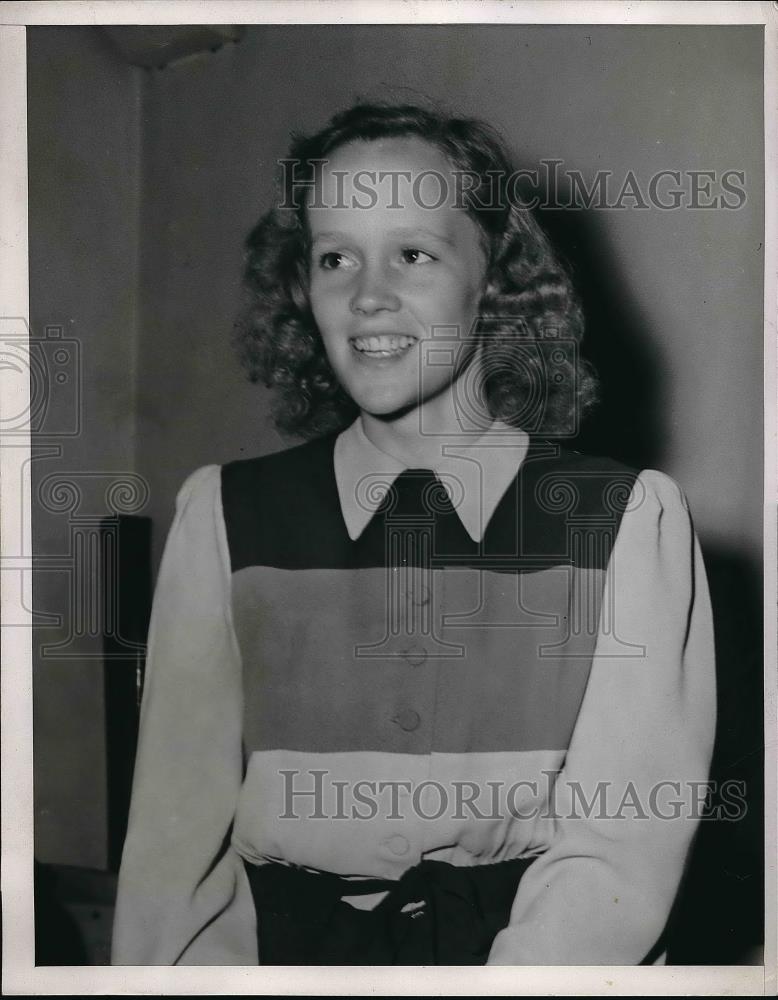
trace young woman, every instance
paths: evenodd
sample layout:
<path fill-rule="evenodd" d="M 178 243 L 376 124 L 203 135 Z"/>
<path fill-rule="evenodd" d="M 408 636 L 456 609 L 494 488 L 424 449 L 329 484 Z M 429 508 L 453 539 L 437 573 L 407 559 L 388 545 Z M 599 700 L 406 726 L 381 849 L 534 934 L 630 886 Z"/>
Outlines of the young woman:
<path fill-rule="evenodd" d="M 702 559 L 684 495 L 667 475 L 577 453 L 564 446 L 595 399 L 595 378 L 579 354 L 583 318 L 569 279 L 536 221 L 515 198 L 513 167 L 500 141 L 486 125 L 408 106 L 355 105 L 310 139 L 297 139 L 285 164 L 283 202 L 264 217 L 248 239 L 247 304 L 236 338 L 251 377 L 275 388 L 277 426 L 308 441 L 277 454 L 198 469 L 182 485 L 160 572 L 153 611 L 131 816 L 120 876 L 113 949 L 114 964 L 634 964 L 662 960 L 662 938 L 700 814 L 698 783 L 706 780 L 716 718 L 711 615 Z"/>

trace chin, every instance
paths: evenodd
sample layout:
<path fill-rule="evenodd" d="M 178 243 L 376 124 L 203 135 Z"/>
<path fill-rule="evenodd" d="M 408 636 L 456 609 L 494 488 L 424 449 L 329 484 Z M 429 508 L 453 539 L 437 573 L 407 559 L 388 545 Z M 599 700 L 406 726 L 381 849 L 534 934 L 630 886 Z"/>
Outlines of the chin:
<path fill-rule="evenodd" d="M 415 400 L 382 398 L 374 396 L 367 398 L 354 398 L 360 410 L 376 418 L 387 419 L 400 416 L 415 408 L 419 402 Z"/>

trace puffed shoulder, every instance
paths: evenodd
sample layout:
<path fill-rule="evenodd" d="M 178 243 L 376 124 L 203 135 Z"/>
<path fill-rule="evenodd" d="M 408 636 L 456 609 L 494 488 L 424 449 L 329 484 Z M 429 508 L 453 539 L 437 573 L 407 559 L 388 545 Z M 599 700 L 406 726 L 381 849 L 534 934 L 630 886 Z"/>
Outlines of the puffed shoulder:
<path fill-rule="evenodd" d="M 655 469 L 648 468 L 642 470 L 637 477 L 633 491 L 635 503 L 640 503 L 644 498 L 650 502 L 654 502 L 663 508 L 680 507 L 688 511 L 689 507 L 688 500 L 683 490 L 675 480 L 665 473 Z M 628 509 L 633 505 L 629 504 Z"/>
<path fill-rule="evenodd" d="M 183 510 L 193 497 L 198 498 L 211 498 L 220 490 L 221 472 L 221 466 L 214 464 L 208 464 L 197 468 L 187 476 L 177 492 L 176 501 L 176 510 Z"/>
<path fill-rule="evenodd" d="M 636 478 L 629 498 L 624 509 L 619 537 L 638 534 L 645 536 L 650 532 L 661 547 L 688 542 L 694 531 L 689 503 L 686 494 L 677 482 L 664 472 L 649 468 L 641 471 Z"/>

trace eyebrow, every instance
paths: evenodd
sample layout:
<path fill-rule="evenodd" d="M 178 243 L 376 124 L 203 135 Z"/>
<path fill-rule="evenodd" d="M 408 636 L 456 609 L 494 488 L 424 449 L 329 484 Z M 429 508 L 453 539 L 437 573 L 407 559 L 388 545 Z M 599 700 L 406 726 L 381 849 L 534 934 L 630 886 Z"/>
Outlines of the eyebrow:
<path fill-rule="evenodd" d="M 423 227 L 392 229 L 392 235 L 406 239 L 412 239 L 418 237 L 431 238 L 455 249 L 456 245 L 453 239 L 442 234 Z M 353 238 L 343 231 L 329 230 L 318 233 L 312 241 L 314 245 L 323 240 L 331 240 L 348 242 Z"/>
<path fill-rule="evenodd" d="M 322 240 L 329 240 L 346 241 L 348 238 L 347 234 L 339 231 L 323 231 L 315 236 L 312 241 L 314 244 Z"/>
<path fill-rule="evenodd" d="M 414 227 L 414 228 L 395 230 L 395 234 L 401 237 L 408 238 L 412 238 L 420 235 L 426 237 L 430 237 L 438 241 L 446 244 L 454 248 L 455 244 L 454 240 L 449 237 L 435 231 L 422 227 Z"/>

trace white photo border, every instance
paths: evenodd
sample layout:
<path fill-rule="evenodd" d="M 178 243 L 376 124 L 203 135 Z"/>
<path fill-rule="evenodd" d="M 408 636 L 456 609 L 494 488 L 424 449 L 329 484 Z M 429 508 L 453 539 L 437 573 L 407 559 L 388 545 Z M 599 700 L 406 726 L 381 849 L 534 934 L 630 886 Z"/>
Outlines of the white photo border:
<path fill-rule="evenodd" d="M 330 968 L 34 967 L 32 739 L 32 629 L 11 626 L 2 630 L 2 875 L 3 991 L 8 995 L 269 994 L 360 995 L 775 995 L 778 946 L 776 840 L 778 820 L 778 637 L 776 630 L 778 540 L 777 383 L 776 304 L 778 300 L 778 159 L 775 152 L 778 123 L 778 3 L 646 2 L 638 4 L 612 0 L 582 4 L 544 0 L 517 2 L 449 0 L 222 0 L 218 4 L 200 0 L 0 3 L 0 206 L 0 315 L 29 322 L 27 216 L 26 25 L 226 23 L 237 24 L 411 24 L 440 23 L 583 24 L 763 24 L 765 33 L 765 257 L 764 390 L 765 394 L 764 515 L 766 902 L 764 966 L 567 967 L 401 968 L 377 967 Z M 30 554 L 30 496 L 24 493 L 20 472 L 30 455 L 29 438 L 0 441 L 0 531 L 3 569 L 14 568 L 19 553 Z M 2 619 L 30 621 L 31 573 L 2 572 Z M 0 420 L 28 409 L 30 385 L 24 371 L 16 379 L 4 378 Z"/>

